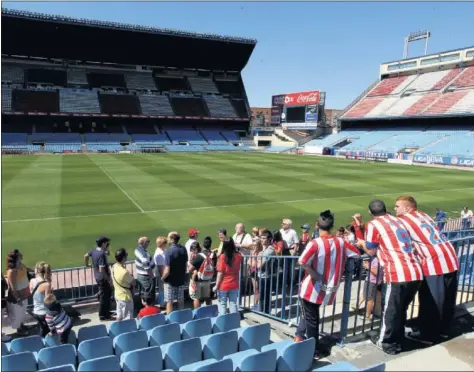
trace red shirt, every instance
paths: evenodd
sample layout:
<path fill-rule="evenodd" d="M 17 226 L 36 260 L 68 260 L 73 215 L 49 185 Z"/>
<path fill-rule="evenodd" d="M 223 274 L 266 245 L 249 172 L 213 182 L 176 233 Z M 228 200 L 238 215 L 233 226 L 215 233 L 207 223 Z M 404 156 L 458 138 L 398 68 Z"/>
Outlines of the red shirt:
<path fill-rule="evenodd" d="M 307 274 L 302 281 L 299 294 L 300 298 L 315 304 L 326 304 L 331 305 L 334 301 L 344 270 L 345 261 L 348 256 L 359 256 L 359 250 L 343 240 L 343 238 L 329 235 L 317 238 L 308 243 L 299 260 L 299 264 L 309 264 L 318 273 L 322 276 L 321 281 L 314 281 L 311 276 Z"/>
<path fill-rule="evenodd" d="M 235 253 L 233 259 L 232 266 L 227 265 L 227 257 L 223 254 L 219 255 L 217 266 L 217 271 L 223 274 L 222 279 L 219 290 L 226 291 L 234 290 L 239 289 L 240 285 L 239 280 L 239 275 L 242 258 L 242 255 L 239 253 Z"/>
<path fill-rule="evenodd" d="M 384 270 L 385 283 L 399 283 L 422 280 L 423 275 L 421 266 L 415 254 L 410 236 L 402 220 L 396 217 L 387 214 L 375 218 L 367 224 L 366 233 L 367 248 L 372 249 L 377 248 L 377 256 Z"/>
<path fill-rule="evenodd" d="M 158 314 L 161 312 L 161 309 L 155 306 L 149 306 L 147 305 L 139 311 L 138 316 L 138 318 L 142 318 L 146 316 Z"/>
<path fill-rule="evenodd" d="M 436 224 L 431 217 L 424 213 L 419 211 L 413 211 L 400 217 L 409 233 L 420 259 L 424 275 L 428 276 L 437 275 L 441 275 L 457 271 L 459 266 L 457 256 L 453 245 L 441 235 Z"/>

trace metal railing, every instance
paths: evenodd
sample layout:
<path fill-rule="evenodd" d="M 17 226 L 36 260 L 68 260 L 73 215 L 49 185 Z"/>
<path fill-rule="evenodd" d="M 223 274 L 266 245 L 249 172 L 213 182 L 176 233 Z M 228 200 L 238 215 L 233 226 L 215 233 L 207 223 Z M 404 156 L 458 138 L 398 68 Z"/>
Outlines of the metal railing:
<path fill-rule="evenodd" d="M 304 273 L 298 262 L 298 257 L 291 256 L 281 257 L 274 256 L 266 258 L 259 256 L 245 256 L 242 265 L 241 273 L 240 308 L 292 325 L 297 325 L 300 320 L 301 313 L 299 295 L 299 289 Z M 333 338 L 342 344 L 347 337 L 359 335 L 377 329 L 380 325 L 380 319 L 382 308 L 382 286 L 377 287 L 374 297 L 375 306 L 372 312 L 367 311 L 367 297 L 369 299 L 368 272 L 364 267 L 365 262 L 371 264 L 372 258 L 365 256 L 359 258 L 351 258 L 347 260 L 342 281 L 333 304 L 321 306 L 320 323 L 320 333 Z M 474 300 L 474 235 L 469 237 L 461 237 L 451 240 L 456 250 L 459 262 L 458 280 L 457 305 L 465 304 Z M 417 296 L 408 309 L 407 319 L 412 319 L 418 317 L 418 300 Z M 379 265 L 377 270 L 381 270 Z"/>

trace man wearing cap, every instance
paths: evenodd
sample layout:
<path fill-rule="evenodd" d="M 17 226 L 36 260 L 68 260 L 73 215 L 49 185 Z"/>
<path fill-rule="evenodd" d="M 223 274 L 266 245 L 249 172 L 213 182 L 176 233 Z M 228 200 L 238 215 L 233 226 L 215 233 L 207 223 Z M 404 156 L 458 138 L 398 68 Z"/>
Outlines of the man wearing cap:
<path fill-rule="evenodd" d="M 134 252 L 135 256 L 135 262 L 137 274 L 137 282 L 140 293 L 140 297 L 147 297 L 152 298 L 154 304 L 155 298 L 155 284 L 154 273 L 155 263 L 152 256 L 147 249 L 150 243 L 150 239 L 147 237 L 141 237 L 138 241 L 138 245 Z"/>
<path fill-rule="evenodd" d="M 185 244 L 185 247 L 187 251 L 189 259 L 191 256 L 191 245 L 195 242 L 196 242 L 199 235 L 199 231 L 195 228 L 192 228 L 188 230 L 188 236 L 189 238 Z"/>
<path fill-rule="evenodd" d="M 305 224 L 301 226 L 302 231 L 301 238 L 299 242 L 299 246 L 298 249 L 291 252 L 293 256 L 294 255 L 299 256 L 304 250 L 306 246 L 310 240 L 310 236 L 309 231 L 311 228 L 309 224 Z"/>
<path fill-rule="evenodd" d="M 99 290 L 98 296 L 100 304 L 99 307 L 99 319 L 102 321 L 111 320 L 110 308 L 112 288 L 110 272 L 107 256 L 108 256 L 108 251 L 110 244 L 110 238 L 103 236 L 96 239 L 96 247 L 84 255 L 85 266 L 89 268 L 89 259 L 92 258 L 92 266 L 95 280 L 96 280 Z"/>

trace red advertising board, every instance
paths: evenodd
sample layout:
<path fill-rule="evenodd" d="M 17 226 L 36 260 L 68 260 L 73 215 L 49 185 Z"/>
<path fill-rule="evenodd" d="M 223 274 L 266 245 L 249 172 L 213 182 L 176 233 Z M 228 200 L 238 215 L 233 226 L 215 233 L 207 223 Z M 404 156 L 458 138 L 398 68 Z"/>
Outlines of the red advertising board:
<path fill-rule="evenodd" d="M 287 94 L 285 95 L 284 104 L 286 106 L 290 106 L 319 104 L 320 100 L 320 91 L 309 91 L 307 92 L 303 92 Z"/>

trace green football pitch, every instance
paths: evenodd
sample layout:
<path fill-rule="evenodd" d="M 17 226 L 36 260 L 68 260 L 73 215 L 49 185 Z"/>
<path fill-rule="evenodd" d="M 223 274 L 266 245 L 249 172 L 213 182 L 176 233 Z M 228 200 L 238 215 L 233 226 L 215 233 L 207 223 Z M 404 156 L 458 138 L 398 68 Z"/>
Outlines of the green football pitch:
<path fill-rule="evenodd" d="M 23 252 L 25 263 L 32 265 L 39 260 L 45 260 L 56 268 L 82 265 L 84 253 L 94 247 L 96 236 L 105 235 L 112 239 L 112 251 L 124 246 L 131 254 L 139 236 L 149 236 L 154 243 L 155 237 L 177 229 L 185 242 L 188 228 L 195 227 L 201 231 L 201 238 L 210 235 L 217 242 L 216 231 L 223 226 L 233 233 L 236 222 L 244 222 L 248 230 L 254 226 L 278 228 L 282 218 L 291 218 L 297 231 L 302 223 L 314 224 L 319 212 L 329 208 L 336 214 L 336 226 L 347 224 L 354 213 L 361 212 L 365 220 L 369 218 L 367 210 L 368 203 L 375 197 L 383 199 L 391 209 L 396 197 L 401 194 L 410 193 L 418 199 L 421 209 L 433 215 L 436 206 L 457 218 L 462 207 L 474 203 L 474 173 L 456 170 L 339 160 L 319 157 L 274 154 L 242 153 L 200 153 L 169 154 L 139 154 L 56 156 L 2 156 L 2 253 L 17 248 Z"/>

